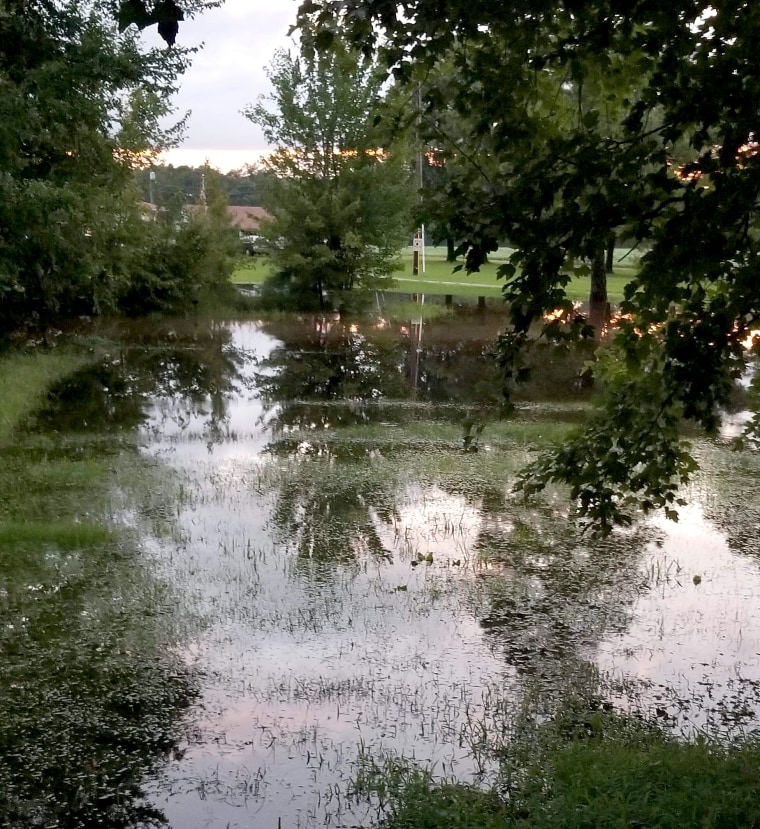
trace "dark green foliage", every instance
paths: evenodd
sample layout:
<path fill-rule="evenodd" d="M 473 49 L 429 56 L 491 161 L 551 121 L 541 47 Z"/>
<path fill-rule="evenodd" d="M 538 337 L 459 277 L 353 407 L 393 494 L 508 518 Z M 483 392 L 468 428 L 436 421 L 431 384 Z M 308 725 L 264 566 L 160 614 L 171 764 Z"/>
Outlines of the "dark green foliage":
<path fill-rule="evenodd" d="M 129 273 L 115 302 L 120 311 L 135 316 L 153 312 L 173 313 L 192 310 L 207 293 L 223 292 L 228 283 L 238 249 L 238 232 L 230 225 L 226 211 L 226 204 L 215 171 L 205 167 L 207 203 L 190 211 L 180 198 L 158 210 L 154 221 L 141 223 L 139 245 L 135 247 L 129 260 Z"/>
<path fill-rule="evenodd" d="M 726 746 L 699 739 L 684 743 L 662 733 L 658 727 L 635 715 L 625 716 L 606 710 L 593 700 L 585 704 L 578 700 L 568 702 L 540 734 L 540 747 L 524 774 L 512 778 L 517 782 L 512 794 L 514 826 L 530 829 L 590 829 L 594 827 L 655 827 L 659 829 L 753 827 L 760 825 L 756 805 L 760 791 L 760 777 L 757 773 L 758 745 L 752 741 Z"/>
<path fill-rule="evenodd" d="M 185 20 L 186 11 L 191 14 L 201 8 L 218 6 L 221 2 L 211 2 L 200 0 L 187 0 L 179 4 L 173 0 L 120 0 L 117 17 L 119 28 L 122 32 L 133 24 L 140 30 L 156 24 L 158 33 L 169 46 L 174 45 L 179 29 L 179 23 Z"/>
<path fill-rule="evenodd" d="M 631 318 L 613 344 L 631 376 L 606 394 L 604 412 L 561 454 L 545 461 L 530 487 L 537 490 L 549 480 L 566 481 L 581 499 L 581 513 L 603 530 L 655 505 L 672 510 L 670 495 L 690 469 L 677 444 L 681 416 L 712 432 L 745 360 L 741 342 L 760 319 L 760 155 L 758 151 L 760 66 L 753 56 L 760 33 L 760 12 L 753 4 L 640 0 L 628 4 L 605 0 L 570 5 L 553 1 L 492 3 L 481 0 L 412 0 L 400 15 L 396 4 L 381 0 L 303 2 L 299 20 L 306 38 L 316 29 L 318 46 L 340 33 L 371 51 L 376 44 L 398 81 L 415 85 L 421 76 L 424 113 L 447 111 L 458 117 L 465 139 L 447 186 L 455 232 L 465 245 L 468 269 L 476 269 L 505 237 L 517 251 L 501 272 L 512 322 L 501 341 L 508 376 L 521 380 L 521 353 L 536 335 L 588 336 L 589 328 L 561 329 L 543 316 L 554 309 L 570 310 L 566 289 L 580 261 L 595 259 L 613 232 L 642 247 L 641 267 L 627 287 L 622 310 Z M 617 516 L 624 492 L 633 495 L 632 511 Z M 603 463 L 608 450 L 626 444 L 614 463 Z M 643 405 L 654 392 L 655 405 Z"/>
<path fill-rule="evenodd" d="M 685 504 L 678 496 L 679 490 L 697 467 L 679 433 L 680 419 L 683 409 L 672 397 L 672 393 L 662 381 L 661 352 L 648 336 L 634 338 L 638 361 L 635 369 L 627 370 L 614 353 L 606 352 L 597 362 L 597 375 L 604 387 L 597 409 L 583 429 L 521 473 L 517 488 L 529 495 L 541 490 L 550 482 L 567 481 L 567 470 L 572 470 L 570 496 L 577 501 L 579 516 L 594 520 L 597 530 L 606 533 L 616 524 L 631 525 L 637 510 L 650 511 L 663 508 L 667 517 L 677 520 L 676 506 Z"/>
<path fill-rule="evenodd" d="M 188 50 L 143 50 L 132 26 L 119 35 L 111 3 L 6 2 L 0 16 L 0 330 L 10 330 L 28 323 L 44 327 L 75 315 L 114 311 L 130 282 L 136 262 L 154 242 L 154 234 L 142 215 L 132 185 L 132 167 L 138 159 L 176 139 L 176 130 L 163 130 L 158 125 L 169 109 L 169 96 L 188 61 Z M 151 8 L 151 14 L 176 14 L 164 4 Z"/>
<path fill-rule="evenodd" d="M 665 740 L 644 749 L 605 743 L 599 740 L 591 744 L 575 743 L 554 756 L 553 780 L 549 797 L 536 791 L 532 804 L 525 806 L 530 814 L 516 826 L 579 829 L 603 826 L 612 829 L 635 826 L 647 826 L 662 829 L 680 829 L 684 827 L 703 827 L 707 829 L 756 828 L 760 823 L 757 807 L 760 791 L 757 769 L 758 756 L 756 746 L 732 750 L 706 744 L 676 745 Z"/>
<path fill-rule="evenodd" d="M 283 305 L 294 303 L 303 309 L 328 307 L 343 308 L 356 301 L 354 294 L 388 284 L 400 249 L 405 239 L 412 192 L 406 158 L 400 148 L 387 146 L 375 123 L 381 103 L 382 81 L 374 65 L 363 61 L 355 52 L 342 48 L 329 55 L 306 54 L 297 58 L 283 51 L 277 54 L 270 75 L 275 92 L 245 114 L 262 128 L 268 141 L 278 148 L 265 162 L 267 177 L 261 200 L 273 219 L 262 223 L 263 245 L 277 273 L 274 299 L 278 292 L 285 295 Z"/>
<path fill-rule="evenodd" d="M 493 792 L 483 791 L 475 787 L 453 783 L 432 787 L 429 780 L 423 775 L 413 777 L 405 784 L 402 804 L 395 813 L 381 824 L 384 829 L 505 829 L 508 825 L 506 804 Z"/>

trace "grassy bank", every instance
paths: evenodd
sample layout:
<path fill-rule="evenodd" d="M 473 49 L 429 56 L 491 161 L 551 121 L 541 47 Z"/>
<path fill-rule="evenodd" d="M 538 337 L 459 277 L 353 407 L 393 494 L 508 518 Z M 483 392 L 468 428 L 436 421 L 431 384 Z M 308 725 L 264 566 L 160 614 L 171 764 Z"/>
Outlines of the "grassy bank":
<path fill-rule="evenodd" d="M 402 256 L 402 267 L 394 275 L 396 283 L 394 289 L 399 292 L 418 293 L 443 296 L 448 294 L 461 297 L 500 297 L 502 283 L 497 277 L 497 267 L 504 262 L 511 251 L 497 252 L 479 272 L 468 274 L 464 269 L 454 272 L 456 265 L 445 261 L 445 251 L 440 248 L 426 248 L 424 275 L 413 276 L 412 251 L 407 249 Z M 615 303 L 622 299 L 624 286 L 636 273 L 636 264 L 624 249 L 618 249 L 615 271 L 608 279 L 609 300 Z M 249 257 L 242 261 L 231 277 L 234 284 L 262 284 L 271 273 L 271 266 L 264 257 Z M 568 285 L 568 294 L 572 300 L 584 301 L 588 298 L 589 280 L 585 276 Z"/>
<path fill-rule="evenodd" d="M 428 774 L 392 761 L 383 766 L 371 765 L 359 774 L 358 789 L 371 792 L 386 805 L 380 825 L 385 829 L 626 829 L 637 826 L 655 829 L 731 829 L 760 826 L 760 775 L 760 746 L 756 739 L 728 746 L 705 740 L 681 742 L 638 716 L 623 716 L 575 701 L 567 704 L 551 722 L 530 732 L 530 740 L 516 744 L 510 757 L 505 757 L 501 779 L 490 789 L 450 782 L 434 782 Z"/>

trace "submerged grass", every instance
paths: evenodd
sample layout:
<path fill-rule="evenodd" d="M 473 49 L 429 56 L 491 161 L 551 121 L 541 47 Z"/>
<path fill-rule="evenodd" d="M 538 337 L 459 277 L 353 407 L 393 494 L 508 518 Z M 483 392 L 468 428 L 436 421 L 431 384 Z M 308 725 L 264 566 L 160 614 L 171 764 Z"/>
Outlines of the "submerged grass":
<path fill-rule="evenodd" d="M 13 433 L 42 401 L 47 390 L 56 382 L 77 370 L 90 359 L 86 354 L 74 350 L 57 349 L 52 351 L 6 352 L 0 358 L 0 444 L 8 441 Z"/>
<path fill-rule="evenodd" d="M 50 387 L 91 360 L 87 353 L 59 349 L 28 354 L 13 352 L 0 357 L 0 650 L 3 668 L 0 674 L 0 825 L 15 829 L 34 827 L 132 827 L 164 824 L 163 816 L 144 801 L 141 790 L 145 775 L 159 763 L 178 738 L 177 720 L 195 692 L 193 675 L 173 652 L 177 637 L 173 598 L 144 568 L 137 539 L 130 529 L 112 523 L 111 490 L 119 470 L 137 463 L 122 437 L 105 438 L 52 432 L 29 434 L 23 427 L 32 422 Z"/>
<path fill-rule="evenodd" d="M 326 430 L 321 435 L 324 439 L 334 442 L 362 440 L 368 443 L 402 445 L 410 440 L 427 440 L 432 444 L 453 444 L 461 446 L 463 441 L 463 425 L 456 423 L 427 420 L 411 421 L 404 425 L 371 424 L 364 426 L 349 426 L 333 431 Z M 484 420 L 484 429 L 481 435 L 481 442 L 496 447 L 508 447 L 516 444 L 527 445 L 538 443 L 544 445 L 564 439 L 573 425 L 558 420 L 550 421 L 519 419 Z"/>
<path fill-rule="evenodd" d="M 506 759 L 502 778 L 489 788 L 447 781 L 437 782 L 427 773 L 392 762 L 361 776 L 361 786 L 375 793 L 379 784 L 387 808 L 380 824 L 384 829 L 446 829 L 450 827 L 500 829 L 625 829 L 632 827 L 723 829 L 760 826 L 757 804 L 760 800 L 760 745 L 755 739 L 727 746 L 709 740 L 680 741 L 662 731 L 658 726 L 634 715 L 622 715 L 579 700 L 570 700 L 547 724 L 531 729 L 531 739 L 516 747 Z"/>
<path fill-rule="evenodd" d="M 0 824 L 20 829 L 32 826 L 127 827 L 163 824 L 160 815 L 140 811 L 140 781 L 172 750 L 177 718 L 194 693 L 192 676 L 173 655 L 175 612 L 168 590 L 144 570 L 135 534 L 110 522 L 116 500 L 127 518 L 154 521 L 153 538 L 172 526 L 178 510 L 205 496 L 199 491 L 170 493 L 159 473 L 135 458 L 126 435 L 26 434 L 18 427 L 29 420 L 35 403 L 29 402 L 14 417 L 17 446 L 0 446 L 0 647 L 4 665 L 0 687 Z M 314 565 L 349 562 L 366 555 L 389 564 L 389 547 L 410 572 L 439 572 L 450 549 L 458 577 L 461 550 L 490 565 L 471 575 L 480 628 L 528 683 L 548 664 L 558 674 L 573 662 L 577 621 L 585 633 L 610 629 L 610 610 L 598 597 L 612 593 L 625 611 L 620 579 L 638 591 L 637 540 L 617 541 L 607 560 L 577 539 L 565 522 L 567 503 L 558 498 L 530 511 L 504 504 L 511 477 L 533 451 L 562 440 L 585 404 L 561 404 L 544 418 L 529 408 L 515 420 L 488 419 L 475 452 L 465 451 L 463 424 L 451 418 L 436 421 L 434 404 L 417 420 L 282 431 L 270 446 L 270 462 L 256 464 L 243 478 L 220 476 L 220 488 L 250 486 L 272 497 L 272 539 L 295 553 L 294 572 L 309 573 Z M 397 760 L 360 767 L 355 787 L 382 805 L 385 829 L 455 829 L 637 827 L 698 827 L 759 826 L 752 805 L 760 801 L 759 750 L 753 742 L 728 746 L 705 741 L 679 742 L 640 718 L 620 716 L 598 700 L 569 702 L 558 712 L 530 711 L 499 746 L 487 722 L 472 731 L 484 755 L 501 760 L 501 774 L 489 789 L 436 778 Z M 297 685 L 304 700 L 328 691 Z M 392 598 L 407 594 L 406 582 L 397 581 Z M 28 401 L 44 398 L 43 382 Z M 251 563 L 251 547 L 236 548 Z"/>
<path fill-rule="evenodd" d="M 35 548 L 46 547 L 67 550 L 103 545 L 112 540 L 112 532 L 106 527 L 93 523 L 81 523 L 69 520 L 62 520 L 57 522 L 24 522 L 18 521 L 0 522 L 0 547 L 12 545 L 19 548 Z"/>
<path fill-rule="evenodd" d="M 111 468 L 107 458 L 94 456 L 84 451 L 72 456 L 44 453 L 37 456 L 28 446 L 18 446 L 3 452 L 3 472 L 0 476 L 0 527 L 8 522 L 21 526 L 33 524 L 40 526 L 50 522 L 79 523 L 102 520 L 107 492 L 107 483 Z"/>

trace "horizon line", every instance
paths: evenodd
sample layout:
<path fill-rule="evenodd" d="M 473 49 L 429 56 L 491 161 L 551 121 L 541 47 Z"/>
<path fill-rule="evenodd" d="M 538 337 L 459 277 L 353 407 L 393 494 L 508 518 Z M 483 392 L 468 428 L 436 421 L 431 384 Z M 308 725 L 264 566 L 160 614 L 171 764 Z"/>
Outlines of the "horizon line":
<path fill-rule="evenodd" d="M 213 168 L 225 173 L 243 168 L 258 163 L 262 157 L 270 153 L 272 149 L 223 149 L 201 148 L 188 148 L 179 146 L 160 153 L 158 157 L 160 163 L 175 166 L 201 167 L 207 162 Z"/>

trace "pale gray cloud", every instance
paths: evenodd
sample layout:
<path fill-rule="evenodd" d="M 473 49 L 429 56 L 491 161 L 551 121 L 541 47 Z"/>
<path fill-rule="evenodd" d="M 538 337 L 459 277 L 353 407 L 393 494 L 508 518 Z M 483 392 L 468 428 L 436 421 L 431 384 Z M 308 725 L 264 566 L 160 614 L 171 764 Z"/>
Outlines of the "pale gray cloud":
<path fill-rule="evenodd" d="M 188 46 L 204 44 L 203 49 L 195 55 L 192 66 L 184 76 L 174 102 L 178 115 L 192 109 L 185 139 L 179 151 L 169 156 L 171 163 L 201 163 L 206 156 L 218 167 L 238 167 L 247 160 L 254 161 L 267 146 L 261 131 L 241 115 L 240 111 L 271 89 L 265 70 L 277 49 L 293 47 L 293 42 L 286 33 L 295 20 L 300 0 L 226 0 L 225 4 L 181 25 L 177 44 Z M 151 40 L 157 37 L 152 31 L 145 38 Z"/>

